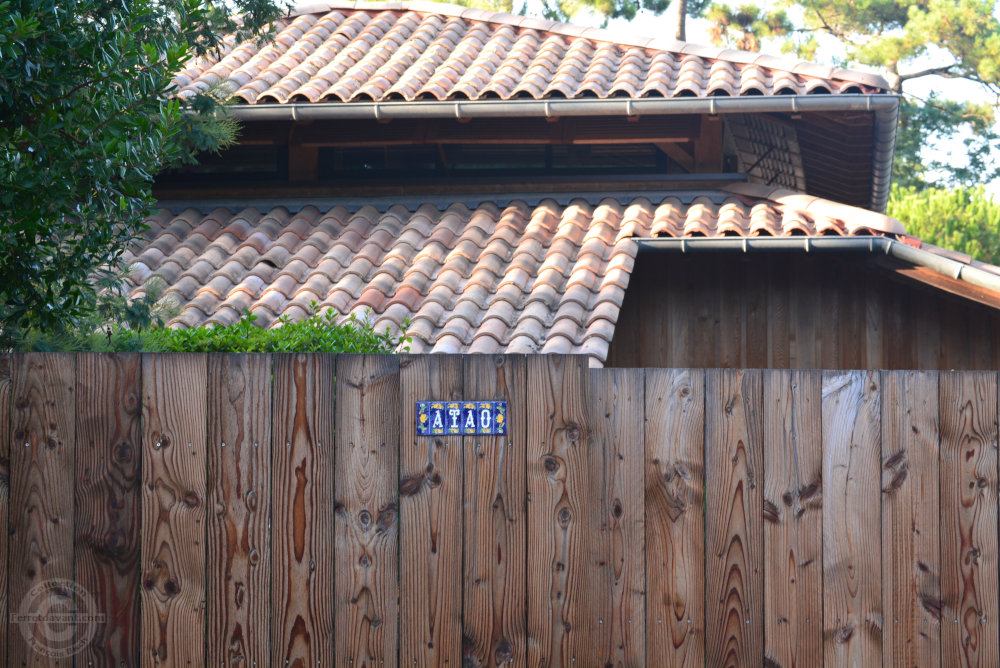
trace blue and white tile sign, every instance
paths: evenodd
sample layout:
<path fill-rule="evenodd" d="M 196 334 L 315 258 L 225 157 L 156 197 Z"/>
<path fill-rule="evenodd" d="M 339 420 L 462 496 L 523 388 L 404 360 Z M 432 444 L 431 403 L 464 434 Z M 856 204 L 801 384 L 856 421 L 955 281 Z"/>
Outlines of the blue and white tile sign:
<path fill-rule="evenodd" d="M 507 401 L 464 401 L 456 402 L 434 401 L 418 401 L 417 406 L 417 435 L 422 436 L 449 435 L 505 435 L 507 424 Z"/>

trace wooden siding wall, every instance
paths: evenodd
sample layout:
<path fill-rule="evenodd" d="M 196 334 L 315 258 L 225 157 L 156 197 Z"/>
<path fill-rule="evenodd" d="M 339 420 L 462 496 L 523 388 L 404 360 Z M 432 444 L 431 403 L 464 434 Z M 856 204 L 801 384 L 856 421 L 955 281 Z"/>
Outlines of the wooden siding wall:
<path fill-rule="evenodd" d="M 585 357 L 26 354 L 0 358 L 0 612 L 40 612 L 39 584 L 65 581 L 46 595 L 58 605 L 76 581 L 105 619 L 75 657 L 77 666 L 735 666 L 995 666 L 1000 663 L 997 542 L 997 372 L 588 369 Z M 414 403 L 431 397 L 508 400 L 510 433 L 505 437 L 414 437 Z M 71 659 L 46 652 L 79 641 L 87 627 L 28 620 L 0 632 L 0 665 L 70 665 Z"/>
<path fill-rule="evenodd" d="M 963 370 L 1000 368 L 1000 312 L 916 283 L 895 281 L 890 270 L 869 266 L 865 257 L 770 253 L 745 255 L 738 253 L 684 255 L 649 252 L 638 256 L 611 344 L 607 367 L 792 368 L 835 369 L 878 368 L 888 369 Z"/>

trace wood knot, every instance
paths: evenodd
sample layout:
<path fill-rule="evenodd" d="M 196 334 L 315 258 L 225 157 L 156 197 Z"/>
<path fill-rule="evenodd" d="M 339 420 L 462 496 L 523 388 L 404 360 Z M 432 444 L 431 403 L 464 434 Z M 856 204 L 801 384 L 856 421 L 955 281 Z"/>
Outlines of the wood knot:
<path fill-rule="evenodd" d="M 367 510 L 362 510 L 358 515 L 358 520 L 360 525 L 362 529 L 367 530 L 371 525 L 372 521 L 372 517 L 371 513 Z"/>
<path fill-rule="evenodd" d="M 509 640 L 503 637 L 498 642 L 494 651 L 494 663 L 497 665 L 501 665 L 513 662 L 513 647 Z"/>
<path fill-rule="evenodd" d="M 127 463 L 132 461 L 134 454 L 134 449 L 131 443 L 124 442 L 117 445 L 114 450 L 114 456 L 117 462 L 122 463 Z"/>
<path fill-rule="evenodd" d="M 193 491 L 188 491 L 183 498 L 183 503 L 189 508 L 196 508 L 199 504 L 200 501 L 198 495 Z"/>
<path fill-rule="evenodd" d="M 406 477 L 401 481 L 399 489 L 400 494 L 404 496 L 413 496 L 419 493 L 419 492 L 422 487 L 425 477 L 424 473 L 419 473 Z"/>
<path fill-rule="evenodd" d="M 376 533 L 386 533 L 395 527 L 398 515 L 398 507 L 395 502 L 391 502 L 382 507 L 379 511 L 376 520 Z"/>
<path fill-rule="evenodd" d="M 567 508 L 562 508 L 557 515 L 559 524 L 563 528 L 567 527 L 571 520 L 571 511 Z"/>
<path fill-rule="evenodd" d="M 772 502 L 768 500 L 764 500 L 763 505 L 763 517 L 765 521 L 774 522 L 776 523 L 780 521 L 780 513 L 778 507 Z"/>
<path fill-rule="evenodd" d="M 543 457 L 543 465 L 545 469 L 549 474 L 553 474 L 557 472 L 559 468 L 559 462 L 556 457 L 548 456 Z"/>
<path fill-rule="evenodd" d="M 920 602 L 925 611 L 929 614 L 936 620 L 940 622 L 943 605 L 943 601 L 941 599 L 928 596 L 920 596 Z"/>
<path fill-rule="evenodd" d="M 578 427 L 574 425 L 570 425 L 566 431 L 566 435 L 569 440 L 574 442 L 580 440 L 580 431 Z"/>

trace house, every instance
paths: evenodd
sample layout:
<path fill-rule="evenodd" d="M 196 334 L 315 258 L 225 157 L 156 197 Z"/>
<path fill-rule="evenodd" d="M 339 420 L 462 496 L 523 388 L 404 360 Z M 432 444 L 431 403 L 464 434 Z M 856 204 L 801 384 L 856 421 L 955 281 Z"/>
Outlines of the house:
<path fill-rule="evenodd" d="M 879 76 L 775 57 L 654 38 L 625 37 L 600 30 L 440 4 L 336 2 L 298 10 L 281 25 L 271 45 L 233 44 L 220 57 L 195 60 L 175 80 L 182 96 L 222 82 L 233 94 L 232 113 L 245 124 L 239 146 L 158 180 L 155 191 L 162 207 L 130 261 L 136 296 L 156 276 L 181 308 L 171 326 L 232 322 L 248 309 L 265 325 L 307 315 L 313 302 L 343 314 L 370 314 L 378 328 L 407 326 L 414 353 L 583 353 L 596 366 L 831 368 L 996 368 L 1000 363 L 1000 269 L 910 237 L 899 222 L 885 215 L 899 102 Z"/>

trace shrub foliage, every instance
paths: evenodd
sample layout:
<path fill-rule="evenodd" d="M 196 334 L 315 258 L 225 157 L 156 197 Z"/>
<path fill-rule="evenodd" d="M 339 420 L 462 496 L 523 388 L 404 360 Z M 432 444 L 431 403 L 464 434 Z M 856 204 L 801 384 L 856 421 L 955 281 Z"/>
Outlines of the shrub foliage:
<path fill-rule="evenodd" d="M 281 317 L 279 326 L 267 329 L 256 324 L 257 316 L 246 311 L 239 321 L 228 325 L 208 325 L 185 329 L 172 329 L 159 326 L 144 330 L 118 325 L 103 332 L 99 330 L 85 335 L 48 337 L 36 332 L 18 342 L 18 349 L 31 351 L 82 350 L 109 352 L 221 352 L 244 353 L 296 352 L 355 353 L 379 353 L 408 352 L 411 339 L 401 333 L 395 334 L 388 328 L 382 332 L 376 331 L 368 318 L 357 318 L 353 313 L 344 324 L 336 324 L 337 315 L 332 309 L 320 314 L 314 306 L 312 315 L 296 323 L 287 317 Z"/>
<path fill-rule="evenodd" d="M 980 186 L 969 188 L 919 190 L 894 186 L 887 208 L 888 215 L 898 219 L 905 225 L 908 233 L 932 244 L 966 253 L 979 260 L 993 264 L 1000 264 L 1000 205 Z"/>

